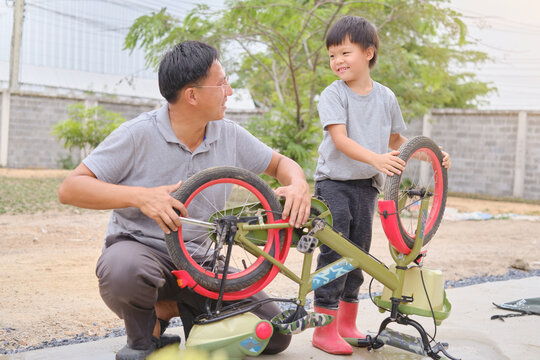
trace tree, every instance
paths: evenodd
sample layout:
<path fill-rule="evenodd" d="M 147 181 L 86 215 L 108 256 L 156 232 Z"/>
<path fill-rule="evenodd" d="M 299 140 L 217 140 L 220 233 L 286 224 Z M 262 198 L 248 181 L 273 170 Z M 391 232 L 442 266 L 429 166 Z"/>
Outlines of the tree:
<path fill-rule="evenodd" d="M 461 71 L 465 64 L 478 64 L 487 60 L 487 56 L 481 52 L 470 50 L 471 43 L 466 40 L 467 30 L 458 13 L 444 6 L 445 0 L 374 0 L 370 1 L 340 0 L 229 0 L 224 10 L 214 11 L 202 6 L 195 8 L 181 21 L 167 14 L 165 10 L 137 19 L 130 30 L 125 43 L 127 49 L 143 48 L 147 55 L 148 64 L 157 64 L 161 51 L 182 40 L 202 40 L 227 51 L 224 60 L 225 66 L 239 77 L 234 85 L 248 88 L 257 104 L 269 110 L 262 120 L 252 121 L 250 128 L 268 144 L 296 160 L 305 167 L 313 164 L 312 159 L 319 141 L 320 131 L 316 103 L 317 95 L 336 78 L 329 68 L 325 43 L 325 37 L 330 26 L 342 15 L 362 15 L 377 26 L 380 38 L 379 60 L 372 74 L 373 78 L 391 88 L 396 93 L 406 120 L 421 116 L 433 108 L 456 107 L 465 108 L 477 106 L 479 97 L 493 90 L 488 84 L 477 80 L 473 73 Z"/>
<path fill-rule="evenodd" d="M 70 151 L 79 149 L 82 158 L 86 157 L 90 151 L 96 147 L 116 128 L 125 121 L 124 117 L 117 113 L 108 111 L 102 106 L 87 107 L 82 103 L 77 103 L 68 105 L 68 119 L 56 123 L 53 127 L 52 134 L 57 136 L 59 140 L 63 140 L 63 146 Z M 67 159 L 61 160 L 65 163 L 73 162 L 70 155 Z"/>

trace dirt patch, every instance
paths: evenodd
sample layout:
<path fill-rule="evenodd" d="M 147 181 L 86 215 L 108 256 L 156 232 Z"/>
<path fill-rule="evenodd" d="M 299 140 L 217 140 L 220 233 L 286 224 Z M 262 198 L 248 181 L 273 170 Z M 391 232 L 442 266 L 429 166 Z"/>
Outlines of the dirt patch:
<path fill-rule="evenodd" d="M 0 168 L 0 177 L 21 178 L 62 178 L 67 176 L 72 170 L 52 169 L 16 169 Z"/>
<path fill-rule="evenodd" d="M 108 212 L 97 212 L 61 213 L 49 213 L 30 215 L 0 215 L 1 250 L 2 264 L 0 274 L 3 284 L 0 291 L 0 340 L 0 347 L 7 349 L 38 344 L 45 340 L 58 339 L 74 336 L 81 333 L 88 335 L 103 333 L 109 328 L 123 325 L 102 303 L 97 290 L 97 281 L 94 274 L 94 265 L 99 256 L 108 218 Z"/>
<path fill-rule="evenodd" d="M 476 211 L 488 213 L 494 215 L 511 213 L 525 215 L 540 216 L 540 205 L 535 204 L 501 201 L 490 201 L 475 199 L 455 197 L 448 197 L 446 206 L 456 209 L 461 212 L 474 212 Z"/>
<path fill-rule="evenodd" d="M 94 269 L 100 253 L 109 215 L 109 211 L 65 211 L 61 212 L 48 212 L 31 215 L 0 215 L 0 254 L 2 261 L 0 277 L 3 281 L 0 292 L 0 347 L 7 350 L 39 344 L 46 340 L 70 338 L 82 333 L 87 336 L 105 334 L 109 329 L 124 326 L 104 304 L 99 296 Z M 446 279 L 457 279 L 474 276 L 504 274 L 517 258 L 535 267 L 540 260 L 539 239 L 540 221 L 490 220 L 486 221 L 443 221 L 437 234 L 427 247 L 428 251 L 424 266 L 443 270 Z M 540 206 L 536 205 L 449 198 L 448 205 L 465 211 L 488 211 L 492 213 L 515 212 L 525 214 L 540 214 Z M 387 264 L 391 263 L 387 241 L 382 231 L 379 220 L 375 219 L 372 254 Z M 290 297 L 297 295 L 297 286 L 281 275 L 266 289 L 271 295 Z M 302 256 L 292 248 L 286 263 L 294 268 L 300 268 Z M 362 286 L 362 292 L 366 291 L 368 286 Z M 380 289 L 380 285 L 376 285 L 375 290 Z"/>

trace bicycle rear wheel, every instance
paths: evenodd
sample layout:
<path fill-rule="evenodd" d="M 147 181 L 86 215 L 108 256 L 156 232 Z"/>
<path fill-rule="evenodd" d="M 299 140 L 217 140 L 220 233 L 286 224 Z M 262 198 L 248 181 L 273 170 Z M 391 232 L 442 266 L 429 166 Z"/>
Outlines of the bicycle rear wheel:
<path fill-rule="evenodd" d="M 183 223 L 180 229 L 165 236 L 167 247 L 173 261 L 178 268 L 187 271 L 197 283 L 208 290 L 216 292 L 220 290 L 224 261 L 229 247 L 226 242 L 217 241 L 215 225 L 217 220 L 226 216 L 244 217 L 243 221 L 273 223 L 281 218 L 282 208 L 272 189 L 258 176 L 246 170 L 233 167 L 216 167 L 201 171 L 186 181 L 172 196 L 186 205 L 190 219 L 199 220 L 202 224 Z M 262 256 L 255 255 L 239 243 L 234 241 L 231 251 L 230 269 L 225 284 L 225 293 L 243 290 L 257 282 L 271 270 L 272 264 Z M 246 233 L 245 238 L 263 248 L 264 252 L 274 256 L 283 244 L 283 235 L 276 230 L 259 230 Z"/>
<path fill-rule="evenodd" d="M 447 171 L 442 165 L 442 153 L 438 146 L 430 139 L 424 136 L 417 136 L 404 143 L 400 148 L 399 157 L 406 162 L 405 168 L 400 175 L 387 176 L 384 191 L 384 200 L 394 200 L 396 205 L 399 228 L 404 241 L 411 250 L 414 245 L 421 200 L 425 197 L 429 198 L 428 214 L 425 226 L 423 245 L 427 244 L 432 238 L 440 225 L 444 212 L 447 194 Z"/>

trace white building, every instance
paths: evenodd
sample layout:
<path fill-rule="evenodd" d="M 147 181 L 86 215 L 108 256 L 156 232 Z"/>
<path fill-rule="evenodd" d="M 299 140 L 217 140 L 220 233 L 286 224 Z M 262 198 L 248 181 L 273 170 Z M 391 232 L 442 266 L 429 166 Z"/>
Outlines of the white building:
<path fill-rule="evenodd" d="M 147 69 L 142 51 L 136 50 L 131 53 L 123 49 L 124 39 L 135 19 L 166 7 L 170 13 L 181 19 L 196 3 L 191 1 L 123 0 L 54 0 L 25 0 L 19 73 L 19 88 L 15 91 L 8 91 L 10 53 L 13 23 L 14 1 L 0 1 L 0 166 L 18 168 L 32 167 L 51 168 L 60 167 L 70 155 L 51 133 L 52 126 L 68 117 L 67 108 L 70 104 L 83 101 L 90 106 L 102 105 L 109 110 L 120 113 L 128 119 L 158 106 L 164 101 L 159 92 L 156 73 L 151 69 Z M 228 101 L 228 117 L 240 123 L 260 114 L 247 90 L 238 89 Z M 222 4 L 222 0 L 215 0 L 216 5 Z M 210 6 L 213 0 L 205 0 Z"/>
<path fill-rule="evenodd" d="M 19 79 L 22 90 L 45 91 L 61 94 L 74 91 L 82 91 L 161 100 L 155 71 L 146 67 L 143 51 L 136 49 L 131 53 L 124 49 L 124 40 L 132 23 L 139 17 L 167 7 L 168 12 L 181 19 L 196 3 L 189 1 L 125 0 L 82 0 L 78 1 L 66 0 L 49 1 L 43 0 L 25 0 Z M 9 77 L 9 64 L 11 37 L 13 22 L 13 1 L 2 1 L 0 5 L 0 90 L 7 88 Z M 246 91 L 240 90 L 229 100 L 229 109 L 253 109 L 255 105 Z M 208 0 L 204 2 L 212 6 L 221 6 L 223 2 Z"/>

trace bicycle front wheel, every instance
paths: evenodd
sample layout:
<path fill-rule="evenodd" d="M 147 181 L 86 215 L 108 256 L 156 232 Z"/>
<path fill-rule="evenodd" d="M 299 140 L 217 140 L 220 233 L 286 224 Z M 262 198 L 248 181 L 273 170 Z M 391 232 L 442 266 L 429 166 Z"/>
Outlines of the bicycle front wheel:
<path fill-rule="evenodd" d="M 423 245 L 427 244 L 433 237 L 439 226 L 443 216 L 447 197 L 447 171 L 442 165 L 442 153 L 439 147 L 430 139 L 424 136 L 417 136 L 404 143 L 400 148 L 399 157 L 406 162 L 405 168 L 400 175 L 387 176 L 384 192 L 384 199 L 394 201 L 396 205 L 399 228 L 403 239 L 407 246 L 412 249 L 414 245 L 418 223 L 418 219 L 421 201 L 425 198 L 429 199 L 428 213 L 425 226 Z"/>
<path fill-rule="evenodd" d="M 250 222 L 270 224 L 281 218 L 282 209 L 279 201 L 271 188 L 261 178 L 249 171 L 233 167 L 216 167 L 201 171 L 186 181 L 172 196 L 184 204 L 188 211 L 190 219 L 199 220 L 200 224 L 189 223 L 185 220 L 180 229 L 165 236 L 168 251 L 175 265 L 180 269 L 186 270 L 198 284 L 208 290 L 216 292 L 220 290 L 224 260 L 230 247 L 226 241 L 217 241 L 216 221 L 227 216 L 233 216 Z M 262 256 L 255 254 L 240 243 L 235 241 L 231 246 L 230 268 L 225 284 L 225 293 L 243 290 L 260 280 L 271 270 L 272 264 Z M 275 256 L 283 244 L 283 236 L 276 230 L 258 230 L 243 234 L 244 238 L 262 248 L 265 253 Z"/>

